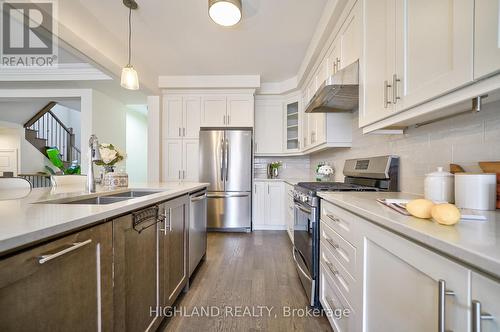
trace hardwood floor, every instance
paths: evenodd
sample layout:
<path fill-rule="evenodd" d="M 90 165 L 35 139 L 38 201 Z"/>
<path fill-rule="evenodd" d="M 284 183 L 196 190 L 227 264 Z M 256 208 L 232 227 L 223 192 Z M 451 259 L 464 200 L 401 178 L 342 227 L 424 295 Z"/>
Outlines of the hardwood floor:
<path fill-rule="evenodd" d="M 308 308 L 307 299 L 300 283 L 292 258 L 290 242 L 286 231 L 256 231 L 252 233 L 209 233 L 207 257 L 195 273 L 189 291 L 180 297 L 175 304 L 177 314 L 166 321 L 163 331 L 317 331 L 331 331 L 326 317 L 304 317 L 304 311 Z M 301 310 L 298 315 L 290 316 L 292 308 Z M 201 311 L 212 310 L 212 317 Z"/>

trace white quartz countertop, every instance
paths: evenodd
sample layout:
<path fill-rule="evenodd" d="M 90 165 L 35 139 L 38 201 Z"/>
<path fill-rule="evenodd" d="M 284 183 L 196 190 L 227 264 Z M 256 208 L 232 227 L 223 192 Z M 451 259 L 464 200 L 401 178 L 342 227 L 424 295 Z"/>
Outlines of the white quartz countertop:
<path fill-rule="evenodd" d="M 171 183 L 137 184 L 117 190 L 106 190 L 99 187 L 96 194 L 90 194 L 77 187 L 68 186 L 57 188 L 41 188 L 33 189 L 26 197 L 14 199 L 6 199 L 6 197 L 0 197 L 0 255 L 25 246 L 88 226 L 108 218 L 126 213 L 153 204 L 202 189 L 208 186 L 208 183 L 183 182 L 184 183 L 175 182 Z M 153 194 L 110 204 L 102 205 L 62 204 L 40 204 L 41 201 L 70 201 L 76 198 L 81 199 L 121 192 L 131 190 L 149 190 L 158 192 Z"/>
<path fill-rule="evenodd" d="M 405 216 L 377 202 L 376 199 L 381 198 L 412 199 L 421 197 L 416 195 L 401 193 L 337 192 L 323 192 L 318 194 L 323 199 L 345 209 L 370 221 L 416 241 L 476 268 L 500 278 L 500 212 L 494 211 L 474 211 L 486 217 L 488 221 L 461 221 L 453 226 L 447 226 L 441 225 L 431 220 L 426 220 Z"/>

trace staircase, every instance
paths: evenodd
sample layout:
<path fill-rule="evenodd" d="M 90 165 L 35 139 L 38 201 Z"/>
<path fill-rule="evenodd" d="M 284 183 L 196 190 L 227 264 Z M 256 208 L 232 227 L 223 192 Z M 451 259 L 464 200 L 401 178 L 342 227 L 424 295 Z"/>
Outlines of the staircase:
<path fill-rule="evenodd" d="M 75 159 L 80 165 L 81 159 L 81 152 L 75 145 L 75 136 L 72 129 L 65 126 L 62 122 L 51 110 L 58 103 L 51 101 L 34 116 L 29 121 L 24 124 L 25 132 L 25 139 L 44 155 L 47 156 L 46 150 L 49 148 L 57 148 L 61 154 L 61 159 L 65 167 L 68 167 Z"/>

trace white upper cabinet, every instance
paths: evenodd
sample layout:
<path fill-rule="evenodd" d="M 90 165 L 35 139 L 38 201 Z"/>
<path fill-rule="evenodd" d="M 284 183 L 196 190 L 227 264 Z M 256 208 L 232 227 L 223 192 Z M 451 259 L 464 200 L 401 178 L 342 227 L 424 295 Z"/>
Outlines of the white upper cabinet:
<path fill-rule="evenodd" d="M 201 127 L 253 127 L 254 119 L 254 96 L 251 94 L 237 94 L 233 95 L 212 95 L 202 97 L 202 104 Z"/>
<path fill-rule="evenodd" d="M 363 127 L 436 98 L 446 93 L 471 83 L 473 79 L 473 20 L 474 0 L 384 0 L 378 1 L 364 0 L 363 25 L 363 57 L 360 93 L 360 126 Z"/>
<path fill-rule="evenodd" d="M 227 105 L 226 96 L 220 95 L 215 95 L 211 96 L 203 96 L 201 102 L 201 127 L 217 127 L 226 126 L 227 118 L 227 114 L 226 109 Z"/>
<path fill-rule="evenodd" d="M 281 99 L 262 99 L 256 101 L 255 108 L 255 134 L 254 139 L 255 141 L 254 150 L 256 154 L 279 154 L 283 153 L 283 135 L 284 131 L 283 124 L 283 103 Z"/>
<path fill-rule="evenodd" d="M 182 136 L 182 131 L 184 126 L 183 121 L 183 105 L 181 96 L 166 96 L 163 100 L 163 105 L 164 105 L 162 114 L 163 136 L 164 139 L 181 138 Z"/>
<path fill-rule="evenodd" d="M 500 0 L 475 0 L 475 7 L 474 52 L 474 78 L 477 79 L 500 71 Z"/>
<path fill-rule="evenodd" d="M 247 95 L 229 95 L 227 98 L 227 125 L 233 127 L 253 127 L 254 123 L 254 97 Z"/>
<path fill-rule="evenodd" d="M 190 138 L 190 139 L 199 137 L 199 133 L 201 121 L 201 98 L 196 96 L 187 96 L 183 98 L 183 121 L 184 125 L 183 136 L 185 138 Z"/>
<path fill-rule="evenodd" d="M 189 138 L 199 138 L 201 111 L 200 97 L 192 96 L 186 96 L 168 95 L 164 97 L 163 102 L 164 107 L 162 113 L 163 139 Z"/>
<path fill-rule="evenodd" d="M 393 84 L 397 111 L 404 110 L 450 91 L 471 82 L 473 78 L 473 38 L 474 28 L 473 24 L 474 0 L 396 0 L 396 69 Z"/>
<path fill-rule="evenodd" d="M 337 65 L 337 69 L 341 69 L 354 62 L 360 58 L 362 45 L 361 38 L 361 5 L 359 0 L 353 7 L 351 11 L 342 26 L 339 35 L 336 39 L 339 41 L 337 43 L 340 47 L 340 56 L 338 57 L 339 61 Z"/>
<path fill-rule="evenodd" d="M 364 50 L 364 56 L 361 64 L 363 68 L 362 73 L 360 89 L 360 103 L 359 120 L 360 126 L 370 123 L 389 116 L 394 112 L 392 97 L 392 76 L 395 72 L 395 16 L 396 0 L 382 0 L 378 1 L 364 0 L 364 24 L 363 28 Z"/>

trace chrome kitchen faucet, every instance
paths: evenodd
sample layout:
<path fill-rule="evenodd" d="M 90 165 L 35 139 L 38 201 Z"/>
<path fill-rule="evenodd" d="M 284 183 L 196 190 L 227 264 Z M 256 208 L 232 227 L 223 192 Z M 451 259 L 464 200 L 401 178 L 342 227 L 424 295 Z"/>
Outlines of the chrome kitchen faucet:
<path fill-rule="evenodd" d="M 89 147 L 88 166 L 87 177 L 86 188 L 88 192 L 92 193 L 96 193 L 96 186 L 93 166 L 95 162 L 100 161 L 101 157 L 99 149 L 99 144 L 98 139 L 96 135 L 92 134 L 89 140 Z"/>

